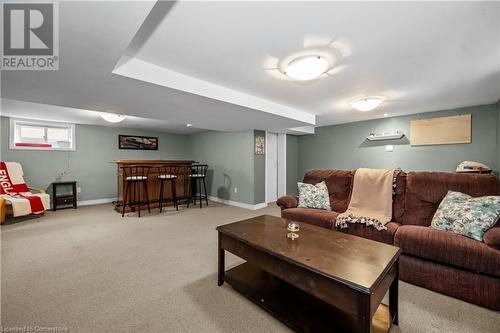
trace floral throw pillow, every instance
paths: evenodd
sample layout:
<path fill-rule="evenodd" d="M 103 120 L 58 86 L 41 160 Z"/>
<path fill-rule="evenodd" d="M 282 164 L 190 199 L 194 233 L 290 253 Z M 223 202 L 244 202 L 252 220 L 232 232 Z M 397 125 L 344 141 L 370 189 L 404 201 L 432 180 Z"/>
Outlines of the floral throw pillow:
<path fill-rule="evenodd" d="M 298 186 L 299 200 L 298 207 L 303 208 L 314 208 L 327 210 L 331 210 L 328 190 L 325 182 L 323 181 L 315 185 L 298 182 Z"/>
<path fill-rule="evenodd" d="M 494 196 L 472 197 L 466 194 L 449 190 L 447 194 L 440 204 L 431 222 L 431 227 L 441 230 L 449 231 L 466 236 L 479 241 L 483 241 L 483 236 L 485 232 L 496 224 L 500 216 L 500 196 Z"/>

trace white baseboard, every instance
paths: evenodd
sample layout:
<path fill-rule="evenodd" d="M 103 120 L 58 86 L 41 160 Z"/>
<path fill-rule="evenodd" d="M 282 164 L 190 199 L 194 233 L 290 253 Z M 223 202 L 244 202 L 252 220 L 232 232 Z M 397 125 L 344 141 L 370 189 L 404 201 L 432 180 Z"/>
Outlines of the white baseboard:
<path fill-rule="evenodd" d="M 216 202 L 225 204 L 241 208 L 252 210 L 256 210 L 267 207 L 267 203 L 260 203 L 254 205 L 235 201 L 223 199 L 217 197 L 209 196 L 209 200 Z M 78 206 L 85 206 L 103 204 L 110 203 L 117 200 L 115 196 L 114 198 L 104 198 L 100 199 L 88 200 L 78 201 Z"/>
<path fill-rule="evenodd" d="M 243 203 L 239 202 L 220 198 L 212 196 L 208 196 L 209 200 L 216 202 L 225 204 L 241 208 L 252 210 L 256 210 L 267 207 L 267 203 L 261 203 L 253 205 L 251 204 Z"/>
<path fill-rule="evenodd" d="M 78 205 L 81 206 L 97 205 L 100 204 L 110 203 L 117 200 L 117 198 L 115 197 L 113 198 L 107 198 L 88 200 L 78 201 Z"/>

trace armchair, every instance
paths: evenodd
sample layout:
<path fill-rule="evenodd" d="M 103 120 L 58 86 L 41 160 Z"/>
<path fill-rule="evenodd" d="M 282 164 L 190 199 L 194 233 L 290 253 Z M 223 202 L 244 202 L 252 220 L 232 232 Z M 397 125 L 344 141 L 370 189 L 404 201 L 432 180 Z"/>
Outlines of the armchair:
<path fill-rule="evenodd" d="M 15 162 L 1 162 L 1 171 L 2 181 L 5 182 L 15 189 L 19 185 L 17 191 L 23 193 L 29 191 L 32 195 L 40 197 L 41 202 L 43 206 L 41 210 L 35 213 L 43 213 L 43 211 L 49 209 L 50 205 L 50 197 L 44 190 L 36 188 L 28 187 L 26 185 L 23 177 L 24 173 L 20 164 Z M 4 192 L 0 196 L 0 224 L 4 223 L 7 215 L 21 216 L 22 215 L 28 215 L 31 211 L 29 202 L 18 195 L 9 195 L 12 191 L 10 192 Z M 17 208 L 13 208 L 12 200 L 17 204 Z"/>

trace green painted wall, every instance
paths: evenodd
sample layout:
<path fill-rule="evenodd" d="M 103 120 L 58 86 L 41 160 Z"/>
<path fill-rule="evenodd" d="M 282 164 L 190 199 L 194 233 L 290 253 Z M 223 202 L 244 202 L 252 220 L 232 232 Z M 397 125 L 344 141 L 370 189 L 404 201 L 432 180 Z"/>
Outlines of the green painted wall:
<path fill-rule="evenodd" d="M 210 165 L 207 177 L 207 188 L 209 195 L 228 200 L 251 204 L 255 204 L 254 179 L 254 154 L 253 147 L 254 131 L 236 132 L 221 132 L 209 131 L 197 134 L 191 136 L 191 155 L 193 159 L 201 163 Z"/>
<path fill-rule="evenodd" d="M 6 161 L 20 161 L 23 165 L 26 180 L 31 186 L 47 189 L 51 182 L 57 180 L 77 180 L 82 189 L 79 200 L 87 200 L 116 197 L 116 167 L 111 161 L 117 159 L 192 159 L 210 165 L 207 181 L 209 195 L 229 200 L 256 205 L 265 201 L 265 155 L 254 155 L 254 136 L 266 134 L 259 130 L 240 132 L 219 132 L 209 131 L 189 136 L 177 135 L 130 129 L 82 125 L 76 126 L 77 148 L 76 152 L 62 152 L 9 150 L 9 119 L 2 116 L 0 130 L 0 159 Z M 287 153 L 287 175 L 286 180 L 287 194 L 296 195 L 296 182 L 301 180 L 305 172 L 312 168 L 354 169 L 362 166 L 378 168 L 400 167 L 405 170 L 453 171 L 458 163 L 464 160 L 478 161 L 500 170 L 500 103 L 496 104 L 414 115 L 316 128 L 316 135 L 298 136 L 287 135 L 286 147 Z M 365 137 L 372 132 L 400 130 L 409 135 L 410 120 L 458 114 L 472 113 L 472 134 L 473 140 L 472 144 L 410 147 L 408 137 L 393 143 L 395 152 L 385 153 L 385 142 L 372 143 L 366 142 Z M 117 146 L 117 134 L 149 135 L 159 137 L 159 151 L 118 150 Z M 61 178 L 59 173 L 66 170 L 66 175 Z"/>
<path fill-rule="evenodd" d="M 83 125 L 76 125 L 76 152 L 9 150 L 9 118 L 1 116 L 0 137 L 0 159 L 6 161 L 19 161 L 23 166 L 26 181 L 30 186 L 47 189 L 54 180 L 76 180 L 82 189 L 79 200 L 91 200 L 116 197 L 116 165 L 110 162 L 116 159 L 191 159 L 210 165 L 207 180 L 207 186 L 209 195 L 229 200 L 251 204 L 261 203 L 265 201 L 265 155 L 254 155 L 254 135 L 265 135 L 264 131 L 252 131 L 232 133 L 210 131 L 190 136 L 129 129 Z M 118 150 L 117 146 L 118 134 L 159 136 L 159 151 Z M 64 177 L 59 176 L 62 171 L 66 171 Z"/>
<path fill-rule="evenodd" d="M 300 178 L 298 174 L 299 154 L 298 148 L 299 138 L 296 136 L 291 135 L 287 135 L 286 138 L 286 191 L 287 195 L 297 195 L 297 182 Z"/>
<path fill-rule="evenodd" d="M 498 120 L 497 131 L 497 146 L 498 162 L 498 166 L 497 170 L 500 170 L 500 100 L 499 100 L 497 104 L 497 109 L 498 113 L 497 116 Z M 500 175 L 500 171 L 499 172 L 499 177 Z"/>
<path fill-rule="evenodd" d="M 76 151 L 67 152 L 57 151 L 43 151 L 9 150 L 9 118 L 1 116 L 1 125 L 0 129 L 2 160 L 20 162 L 23 166 L 26 181 L 30 186 L 47 189 L 54 180 L 76 180 L 82 189 L 79 200 L 89 200 L 116 197 L 116 165 L 110 162 L 116 159 L 190 159 L 190 140 L 188 136 L 130 129 L 83 125 L 76 125 Z M 118 134 L 157 136 L 159 140 L 159 151 L 118 150 Z M 67 170 L 66 176 L 60 178 L 59 173 Z"/>
<path fill-rule="evenodd" d="M 256 155 L 254 152 L 254 199 L 253 203 L 256 204 L 265 202 L 266 187 L 265 178 L 265 170 L 266 164 L 265 155 Z M 254 151 L 254 144 L 256 136 L 261 136 L 265 137 L 266 132 L 261 130 L 254 130 L 254 137 L 252 145 Z"/>
<path fill-rule="evenodd" d="M 383 168 L 391 168 L 400 167 L 406 171 L 453 171 L 460 162 L 467 160 L 482 162 L 494 168 L 500 168 L 497 135 L 499 123 L 497 106 L 493 104 L 452 110 L 418 114 L 407 116 L 345 124 L 316 128 L 316 134 L 299 137 L 299 148 L 298 179 L 301 179 L 307 170 L 314 168 L 354 169 L 360 167 Z M 460 114 L 472 113 L 472 144 L 417 146 L 410 146 L 408 137 L 398 141 L 372 143 L 365 140 L 366 136 L 372 132 L 379 132 L 399 130 L 409 136 L 410 120 Z M 394 144 L 394 152 L 385 152 L 385 144 Z"/>

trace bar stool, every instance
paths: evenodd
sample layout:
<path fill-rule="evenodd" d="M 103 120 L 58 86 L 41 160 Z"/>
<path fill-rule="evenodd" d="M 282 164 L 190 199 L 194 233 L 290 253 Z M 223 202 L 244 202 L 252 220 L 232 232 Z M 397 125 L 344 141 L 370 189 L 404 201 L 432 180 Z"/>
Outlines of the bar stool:
<path fill-rule="evenodd" d="M 167 166 L 158 166 L 158 178 L 160 181 L 159 207 L 161 213 L 162 211 L 162 206 L 165 200 L 164 195 L 164 185 L 166 182 L 170 182 L 172 195 L 172 200 L 175 208 L 178 210 L 177 196 L 176 189 L 176 181 L 178 177 L 181 166 L 169 165 Z"/>
<path fill-rule="evenodd" d="M 177 205 L 181 205 L 188 202 L 190 199 L 190 193 L 191 193 L 189 189 L 190 183 L 190 174 L 192 173 L 191 166 L 192 165 L 179 165 L 179 168 L 177 174 L 178 178 L 176 179 L 176 183 L 181 186 L 181 192 L 176 192 L 176 197 Z"/>
<path fill-rule="evenodd" d="M 137 207 L 138 217 L 140 217 L 141 206 L 147 204 L 149 214 L 150 212 L 150 204 L 148 196 L 147 184 L 150 167 L 146 166 L 137 165 L 135 166 L 131 166 L 121 167 L 124 177 L 126 183 L 124 197 L 122 212 L 122 217 L 124 217 L 125 212 L 125 208 L 128 206 L 132 208 Z M 141 195 L 140 187 L 141 183 L 142 185 L 145 201 L 140 199 Z M 131 200 L 129 200 L 129 187 L 132 192 L 132 196 Z"/>
<path fill-rule="evenodd" d="M 189 203 L 193 197 L 193 202 L 196 206 L 196 192 L 198 189 L 198 196 L 200 203 L 200 208 L 202 208 L 202 199 L 205 199 L 207 207 L 208 205 L 208 199 L 206 187 L 206 180 L 205 182 L 206 174 L 208 169 L 208 165 L 203 164 L 193 165 L 192 166 L 191 174 L 189 176 L 191 183 L 189 186 L 189 192 L 187 206 L 189 209 Z M 202 196 L 202 187 L 202 183 L 204 190 L 204 196 Z"/>

